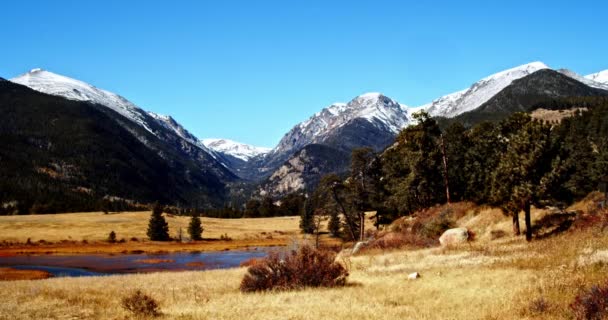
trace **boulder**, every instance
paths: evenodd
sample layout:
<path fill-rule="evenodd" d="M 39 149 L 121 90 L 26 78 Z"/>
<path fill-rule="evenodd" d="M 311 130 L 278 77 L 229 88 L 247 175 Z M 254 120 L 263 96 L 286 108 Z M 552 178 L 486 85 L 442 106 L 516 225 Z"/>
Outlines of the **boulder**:
<path fill-rule="evenodd" d="M 408 280 L 414 280 L 418 278 L 420 278 L 420 274 L 417 272 L 415 272 L 408 275 Z"/>
<path fill-rule="evenodd" d="M 469 234 L 467 228 L 452 228 L 454 229 L 449 229 L 444 232 L 439 239 L 442 246 L 448 246 L 462 244 L 467 242 L 469 238 Z"/>

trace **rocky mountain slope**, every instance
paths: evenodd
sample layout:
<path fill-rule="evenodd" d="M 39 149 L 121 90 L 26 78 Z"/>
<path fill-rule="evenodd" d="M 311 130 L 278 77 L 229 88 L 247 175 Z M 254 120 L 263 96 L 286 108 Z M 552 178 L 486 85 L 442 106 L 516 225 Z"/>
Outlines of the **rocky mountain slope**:
<path fill-rule="evenodd" d="M 210 150 L 198 139 L 172 118 L 167 116 L 145 111 L 120 95 L 99 88 L 84 82 L 38 68 L 9 80 L 12 82 L 23 85 L 40 92 L 65 98 L 70 100 L 88 102 L 104 106 L 125 117 L 119 121 L 130 131 L 130 121 L 168 144 L 174 149 L 186 154 L 192 159 L 198 161 L 219 177 L 227 182 L 235 179 L 235 175 L 219 161 L 218 156 Z M 140 135 L 136 135 L 143 143 L 147 141 Z"/>
<path fill-rule="evenodd" d="M 195 146 L 176 147 L 176 141 L 160 138 L 152 133 L 168 134 L 152 120 L 148 128 L 132 121 L 107 106 L 48 95 L 8 81 L 0 81 L 0 137 L 2 145 L 0 149 L 0 203 L 18 206 L 20 212 L 43 212 L 99 210 L 98 205 L 102 199 L 125 199 L 144 202 L 160 201 L 166 203 L 205 206 L 222 206 L 228 196 L 227 181 L 236 181 L 236 177 L 217 163 L 215 159 Z M 188 148 L 199 150 L 194 153 L 184 152 Z"/>
<path fill-rule="evenodd" d="M 122 97 L 80 81 L 39 69 L 35 69 L 11 80 L 39 91 L 73 100 L 89 102 L 104 106 L 122 116 L 117 122 L 130 132 L 141 142 L 146 144 L 150 138 L 136 130 L 129 124 L 134 124 L 170 147 L 172 151 L 183 154 L 213 174 L 223 183 L 231 183 L 241 179 L 258 186 L 244 189 L 257 190 L 256 194 L 279 196 L 287 193 L 312 189 L 322 174 L 333 172 L 344 172 L 348 170 L 350 152 L 356 147 L 371 147 L 379 152 L 391 144 L 399 131 L 412 123 L 412 114 L 420 110 L 425 110 L 435 117 L 452 121 L 462 121 L 470 125 L 483 120 L 497 120 L 517 111 L 528 111 L 535 103 L 566 96 L 583 96 L 604 95 L 608 87 L 608 70 L 583 77 L 567 69 L 554 71 L 542 62 L 533 62 L 487 76 L 466 89 L 442 97 L 422 106 L 410 108 L 380 93 L 367 93 L 356 97 L 347 103 L 334 103 L 292 128 L 273 149 L 259 148 L 225 139 L 198 139 L 171 117 L 145 111 Z M 243 183 L 237 183 L 242 197 Z M 158 155 L 166 157 L 162 150 Z"/>

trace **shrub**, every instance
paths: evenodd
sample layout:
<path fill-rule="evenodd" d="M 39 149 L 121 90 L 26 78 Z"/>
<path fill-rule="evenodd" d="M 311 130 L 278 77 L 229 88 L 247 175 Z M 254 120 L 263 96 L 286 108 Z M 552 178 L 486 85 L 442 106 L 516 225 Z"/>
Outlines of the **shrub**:
<path fill-rule="evenodd" d="M 364 247 L 362 251 L 369 249 L 375 249 L 386 250 L 390 249 L 413 248 L 417 248 L 430 247 L 436 244 L 437 240 L 421 236 L 419 234 L 406 232 L 400 233 L 396 232 L 386 234 L 379 238 L 371 242 L 368 246 Z"/>
<path fill-rule="evenodd" d="M 340 264 L 335 261 L 335 253 L 327 251 L 318 250 L 306 245 L 301 247 L 298 251 L 294 250 L 282 256 L 276 252 L 272 253 L 266 258 L 256 263 L 248 268 L 248 272 L 242 280 L 240 288 L 242 292 L 250 292 L 270 290 L 283 290 L 298 289 L 306 287 L 328 287 L 343 286 L 346 282 L 348 275 L 347 270 Z"/>
<path fill-rule="evenodd" d="M 542 314 L 546 312 L 549 308 L 549 303 L 542 297 L 530 301 L 532 302 L 529 305 L 529 309 L 531 313 L 536 314 Z"/>
<path fill-rule="evenodd" d="M 576 318 L 579 319 L 608 319 L 608 282 L 603 285 L 604 286 L 596 285 L 592 286 L 589 290 L 584 290 L 578 295 L 570 306 L 573 311 Z"/>
<path fill-rule="evenodd" d="M 425 221 L 420 221 L 420 225 L 416 231 L 421 235 L 428 238 L 435 239 L 439 237 L 445 231 L 455 226 L 455 223 L 450 219 L 451 209 L 440 211 L 439 215 L 434 216 L 429 219 Z"/>
<path fill-rule="evenodd" d="M 122 306 L 123 308 L 137 316 L 153 317 L 161 315 L 160 314 L 158 302 L 151 297 L 143 293 L 139 289 L 132 294 L 122 299 Z"/>
<path fill-rule="evenodd" d="M 117 242 L 116 241 L 116 233 L 113 231 L 111 231 L 108 236 L 108 242 L 113 243 Z"/>

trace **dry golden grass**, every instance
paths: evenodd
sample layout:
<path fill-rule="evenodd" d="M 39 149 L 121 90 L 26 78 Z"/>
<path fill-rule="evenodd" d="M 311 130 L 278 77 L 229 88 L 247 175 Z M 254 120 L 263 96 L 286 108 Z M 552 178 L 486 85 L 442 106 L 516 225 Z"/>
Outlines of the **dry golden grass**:
<path fill-rule="evenodd" d="M 533 119 L 536 119 L 551 122 L 555 121 L 560 122 L 565 118 L 574 116 L 577 112 L 587 111 L 587 108 L 576 108 L 565 110 L 551 110 L 540 108 L 535 110 L 530 114 Z"/>
<path fill-rule="evenodd" d="M 285 217 L 242 219 L 201 218 L 204 229 L 203 236 L 205 240 L 187 243 L 171 242 L 148 242 L 146 233 L 150 212 L 129 212 L 110 214 L 104 214 L 100 212 L 81 213 L 11 216 L 0 216 L 0 242 L 5 241 L 13 244 L 0 248 L 0 254 L 45 253 L 119 253 L 137 251 L 151 252 L 198 251 L 211 251 L 228 250 L 256 246 L 282 246 L 307 237 L 301 234 L 299 228 L 299 217 Z M 190 217 L 169 215 L 165 214 L 171 236 L 177 238 L 180 228 L 186 237 Z M 125 243 L 110 243 L 106 241 L 111 230 L 115 232 L 118 240 L 125 239 Z M 325 244 L 338 244 L 337 240 L 324 235 L 319 239 Z M 39 245 L 40 239 L 53 244 Z M 28 239 L 36 245 L 24 245 Z M 373 229 L 373 225 L 370 220 L 366 226 Z M 223 236 L 231 239 L 220 240 Z M 131 242 L 130 238 L 138 238 Z"/>
<path fill-rule="evenodd" d="M 130 317 L 120 306 L 120 299 L 138 288 L 160 301 L 164 319 L 447 319 L 561 319 L 569 317 L 568 305 L 581 287 L 605 279 L 607 269 L 606 264 L 597 263 L 588 265 L 579 263 L 581 256 L 592 255 L 599 250 L 604 250 L 608 244 L 605 236 L 590 232 L 566 234 L 560 237 L 527 244 L 523 239 L 512 239 L 508 241 L 480 243 L 448 250 L 437 248 L 413 251 L 379 252 L 371 255 L 340 258 L 350 269 L 349 285 L 344 288 L 322 289 L 308 289 L 300 291 L 243 294 L 237 290 L 245 269 L 115 276 L 88 278 L 64 278 L 30 281 L 0 282 L 0 319 L 41 319 L 70 319 L 79 318 L 102 319 L 121 319 Z M 536 315 L 529 307 L 532 300 L 541 297 L 548 302 L 549 310 Z M 422 278 L 412 281 L 406 280 L 409 272 L 420 271 Z"/>
<path fill-rule="evenodd" d="M 0 240 L 24 242 L 29 238 L 33 241 L 43 240 L 55 242 L 62 240 L 78 240 L 97 241 L 106 240 L 111 231 L 115 231 L 118 239 L 135 237 L 139 239 L 147 239 L 146 233 L 150 212 L 128 212 L 112 214 L 104 214 L 100 212 L 17 216 L 0 216 Z M 233 239 L 264 239 L 271 235 L 272 237 L 291 236 L 299 233 L 299 217 L 286 217 L 247 219 L 220 219 L 202 217 L 202 222 L 204 229 L 203 238 L 219 238 L 224 234 Z M 176 237 L 181 227 L 183 235 L 187 235 L 189 217 L 175 216 L 164 214 L 170 229 L 170 235 Z"/>
<path fill-rule="evenodd" d="M 608 236 L 597 228 L 565 233 L 555 237 L 528 243 L 521 237 L 510 236 L 510 219 L 491 209 L 467 212 L 458 222 L 475 229 L 481 237 L 471 244 L 449 249 L 436 248 L 408 251 L 376 251 L 358 256 L 340 255 L 338 259 L 350 269 L 349 285 L 343 288 L 321 289 L 309 289 L 298 291 L 243 294 L 237 289 L 246 269 L 167 273 L 84 278 L 63 278 L 29 281 L 0 282 L 0 319 L 125 319 L 131 316 L 120 307 L 120 299 L 139 288 L 160 302 L 163 319 L 567 319 L 572 317 L 568 306 L 582 287 L 605 281 L 608 270 Z M 496 229 L 505 229 L 507 236 L 493 241 L 485 234 Z M 546 301 L 547 309 L 539 311 L 531 307 L 532 301 L 540 298 Z M 418 271 L 422 276 L 419 280 L 407 281 L 407 274 Z M 547 213 L 543 210 L 533 210 L 536 219 Z"/>

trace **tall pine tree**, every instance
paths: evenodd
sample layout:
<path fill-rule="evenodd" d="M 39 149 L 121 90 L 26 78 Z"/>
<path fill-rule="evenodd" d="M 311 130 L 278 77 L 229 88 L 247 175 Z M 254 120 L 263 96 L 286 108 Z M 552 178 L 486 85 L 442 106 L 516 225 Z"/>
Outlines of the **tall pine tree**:
<path fill-rule="evenodd" d="M 170 240 L 168 224 L 162 215 L 163 208 L 160 204 L 156 203 L 153 208 L 148 227 L 147 234 L 150 240 L 157 241 L 166 241 Z"/>
<path fill-rule="evenodd" d="M 202 224 L 198 213 L 194 212 L 192 216 L 188 227 L 188 232 L 192 240 L 202 240 L 202 234 L 204 229 L 202 226 Z"/>

